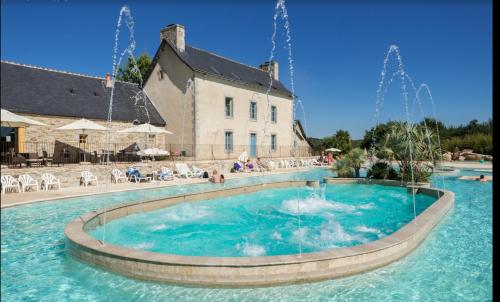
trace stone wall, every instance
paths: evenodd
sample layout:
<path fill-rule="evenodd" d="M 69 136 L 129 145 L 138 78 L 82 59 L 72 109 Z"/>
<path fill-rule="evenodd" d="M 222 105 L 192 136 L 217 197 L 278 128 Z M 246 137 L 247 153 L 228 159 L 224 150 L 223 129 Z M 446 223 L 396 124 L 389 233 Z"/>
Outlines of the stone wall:
<path fill-rule="evenodd" d="M 80 119 L 78 118 L 22 114 L 22 115 L 47 124 L 49 126 L 32 126 L 25 128 L 24 148 L 24 152 L 34 152 L 39 153 L 44 150 L 49 153 L 49 155 L 53 154 L 55 140 L 66 144 L 78 148 L 83 148 L 79 143 L 79 135 L 84 132 L 76 130 L 56 130 L 56 128 L 66 125 Z M 118 133 L 117 131 L 132 127 L 132 121 L 128 122 L 120 121 L 111 121 L 111 135 L 110 142 L 112 145 L 112 149 L 116 148 L 116 152 L 136 142 L 141 149 L 145 146 L 147 138 L 147 134 L 123 133 Z M 87 144 L 84 150 L 91 152 L 95 151 L 100 152 L 105 148 L 107 140 L 107 131 L 97 131 L 89 130 L 84 133 L 88 135 Z M 157 146 L 155 147 L 164 148 L 168 134 L 158 134 L 148 139 L 148 147 Z M 107 121 L 101 120 L 90 120 L 100 125 L 107 127 Z"/>

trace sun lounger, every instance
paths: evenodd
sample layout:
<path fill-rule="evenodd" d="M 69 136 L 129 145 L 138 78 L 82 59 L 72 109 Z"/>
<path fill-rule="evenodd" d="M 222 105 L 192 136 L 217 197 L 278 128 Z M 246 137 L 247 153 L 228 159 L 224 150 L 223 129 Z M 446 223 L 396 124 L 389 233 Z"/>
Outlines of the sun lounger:
<path fill-rule="evenodd" d="M 60 182 L 53 174 L 49 173 L 44 173 L 43 175 L 42 173 L 41 189 L 44 190 L 50 190 L 48 189 L 52 186 L 56 186 L 56 184 L 59 190 L 60 188 Z"/>
<path fill-rule="evenodd" d="M 200 178 L 203 177 L 203 174 L 205 171 L 193 165 L 192 166 L 192 171 L 195 175 L 195 176 Z"/>
<path fill-rule="evenodd" d="M 24 175 L 20 175 L 19 178 L 18 178 L 21 185 L 21 192 L 26 192 L 26 190 L 30 188 L 34 188 L 37 192 L 38 190 L 38 182 L 29 175 L 27 174 L 22 174 Z"/>
<path fill-rule="evenodd" d="M 21 192 L 19 181 L 9 175 L 3 175 L 2 177 L 1 175 L 2 194 L 6 194 L 5 193 L 7 190 L 16 189 L 18 193 Z"/>
<path fill-rule="evenodd" d="M 187 164 L 183 163 L 176 163 L 175 166 L 179 177 L 184 177 L 188 178 L 192 177 L 196 177 L 196 175 L 188 168 Z"/>
<path fill-rule="evenodd" d="M 145 181 L 149 181 L 152 179 L 151 177 L 143 176 L 137 168 L 133 167 L 129 167 L 127 171 L 129 181 L 133 181 L 132 180 L 137 183 L 138 182 Z"/>

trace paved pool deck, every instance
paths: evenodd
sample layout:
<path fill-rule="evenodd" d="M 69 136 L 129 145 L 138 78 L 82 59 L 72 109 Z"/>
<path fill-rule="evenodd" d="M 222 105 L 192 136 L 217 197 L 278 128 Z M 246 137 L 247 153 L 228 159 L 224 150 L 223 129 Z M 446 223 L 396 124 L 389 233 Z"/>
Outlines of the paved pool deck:
<path fill-rule="evenodd" d="M 492 162 L 486 162 L 482 163 L 478 162 L 456 161 L 453 161 L 451 162 L 440 162 L 439 164 L 440 166 L 444 166 L 456 168 L 461 169 L 479 169 L 492 170 L 493 167 Z"/>
<path fill-rule="evenodd" d="M 165 187 L 177 185 L 203 183 L 209 183 L 208 179 L 198 178 L 180 178 L 176 177 L 171 181 L 142 182 L 138 183 L 130 182 L 124 182 L 116 184 L 111 182 L 107 184 L 102 181 L 97 185 L 90 185 L 87 187 L 81 186 L 63 187 L 59 190 L 39 191 L 32 191 L 23 193 L 9 192 L 1 196 L 1 200 L 0 207 L 4 208 L 38 202 L 76 197 L 125 191 Z M 263 172 L 252 172 L 230 173 L 224 174 L 226 180 L 248 177 L 257 177 L 302 171 L 310 169 L 312 167 L 302 167 L 300 168 L 282 168 L 271 171 Z M 215 188 L 219 184 L 213 184 Z"/>

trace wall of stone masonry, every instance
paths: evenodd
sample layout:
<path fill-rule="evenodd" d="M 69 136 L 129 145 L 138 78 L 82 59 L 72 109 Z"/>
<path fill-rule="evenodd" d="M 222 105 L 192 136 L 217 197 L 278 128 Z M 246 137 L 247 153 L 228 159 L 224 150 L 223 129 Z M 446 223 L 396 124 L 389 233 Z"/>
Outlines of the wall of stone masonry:
<path fill-rule="evenodd" d="M 25 152 L 42 152 L 36 149 L 44 149 L 51 155 L 53 151 L 53 144 L 56 140 L 75 147 L 79 147 L 79 135 L 83 131 L 71 130 L 57 130 L 55 129 L 81 119 L 77 118 L 51 116 L 20 114 L 46 124 L 49 126 L 32 126 L 25 128 Z M 124 133 L 118 133 L 117 131 L 132 127 L 132 122 L 116 121 L 111 121 L 111 136 L 110 143 L 118 145 L 118 149 L 122 149 L 136 142 L 142 149 L 146 141 L 146 134 Z M 89 147 L 103 148 L 107 140 L 107 131 L 97 131 L 89 130 L 84 133 L 89 135 L 87 143 Z M 159 148 L 164 148 L 167 134 L 158 134 L 153 138 L 149 139 L 148 147 L 155 146 Z M 101 120 L 90 120 L 102 126 L 107 127 L 107 121 Z M 91 152 L 94 150 L 87 150 Z M 102 150 L 95 150 L 99 152 Z"/>

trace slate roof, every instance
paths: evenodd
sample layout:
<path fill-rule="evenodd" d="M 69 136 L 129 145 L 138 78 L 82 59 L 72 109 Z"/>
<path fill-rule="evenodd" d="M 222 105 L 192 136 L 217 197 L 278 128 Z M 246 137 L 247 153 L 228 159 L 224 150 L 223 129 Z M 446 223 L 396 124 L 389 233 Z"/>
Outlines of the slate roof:
<path fill-rule="evenodd" d="M 1 108 L 20 113 L 83 118 L 107 120 L 111 88 L 105 87 L 105 79 L 25 65 L 9 62 L 1 61 Z M 143 106 L 135 106 L 133 98 L 140 90 L 136 84 L 116 81 L 113 100 L 113 120 L 132 122 L 137 119 L 142 123 L 147 122 L 146 112 Z M 149 100 L 147 100 L 147 107 L 152 124 L 164 126 L 165 122 Z"/>
<path fill-rule="evenodd" d="M 186 44 L 184 53 L 179 51 L 165 39 L 163 39 L 159 49 L 163 49 L 165 44 L 171 47 L 181 60 L 193 70 L 198 72 L 205 73 L 224 78 L 228 80 L 241 82 L 258 87 L 265 91 L 269 88 L 269 74 L 259 68 L 252 67 L 197 48 L 187 45 Z M 273 80 L 271 92 L 277 92 L 285 95 L 290 98 L 292 98 L 292 93 L 279 81 Z M 155 61 L 157 60 L 157 56 L 155 56 Z M 152 65 L 153 67 L 155 62 L 154 61 Z"/>

